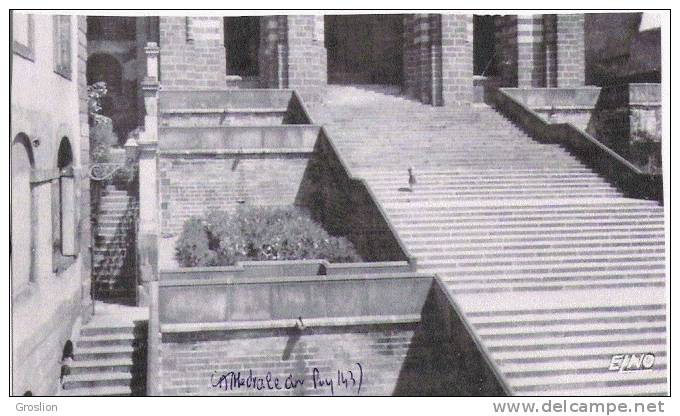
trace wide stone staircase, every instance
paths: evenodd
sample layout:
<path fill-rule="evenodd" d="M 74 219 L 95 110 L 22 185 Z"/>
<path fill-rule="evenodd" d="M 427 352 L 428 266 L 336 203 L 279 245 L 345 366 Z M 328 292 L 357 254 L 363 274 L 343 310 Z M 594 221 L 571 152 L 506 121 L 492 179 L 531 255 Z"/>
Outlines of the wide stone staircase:
<path fill-rule="evenodd" d="M 95 299 L 134 304 L 135 299 L 136 281 L 134 236 L 137 213 L 137 201 L 125 190 L 119 190 L 113 185 L 107 185 L 100 200 L 97 214 L 95 238 L 93 254 L 93 287 Z"/>
<path fill-rule="evenodd" d="M 665 282 L 664 210 L 657 202 L 627 198 L 559 145 L 537 142 L 489 106 L 433 107 L 359 87 L 329 87 L 327 101 L 310 109 L 314 122 L 323 125 L 353 174 L 366 180 L 410 253 L 417 259 L 418 271 L 437 273 L 446 284 L 483 347 L 505 379 L 513 395 L 614 395 L 667 393 L 667 342 Z M 654 354 L 652 369 L 630 371 L 610 369 L 613 355 Z M 412 167 L 416 183 L 410 187 L 407 168 Z"/>
<path fill-rule="evenodd" d="M 97 303 L 95 307 L 95 314 L 90 321 L 81 328 L 80 336 L 75 343 L 73 357 L 66 363 L 60 395 L 65 396 L 115 396 L 144 395 L 146 391 L 146 346 L 148 319 L 148 309 L 144 308 Z"/>

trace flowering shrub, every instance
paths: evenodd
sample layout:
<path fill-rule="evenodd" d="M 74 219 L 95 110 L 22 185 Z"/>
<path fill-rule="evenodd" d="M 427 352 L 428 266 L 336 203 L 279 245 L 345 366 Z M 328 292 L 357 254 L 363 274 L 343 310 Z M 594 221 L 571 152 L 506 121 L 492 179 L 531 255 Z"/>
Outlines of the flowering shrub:
<path fill-rule="evenodd" d="M 176 257 L 182 267 L 211 266 L 227 266 L 243 260 L 279 260 L 324 259 L 333 262 L 352 262 L 361 260 L 353 246 L 346 238 L 330 236 L 323 228 L 309 217 L 307 213 L 296 207 L 242 207 L 232 214 L 218 211 L 209 213 L 203 221 L 194 218 L 187 221 L 176 245 Z"/>

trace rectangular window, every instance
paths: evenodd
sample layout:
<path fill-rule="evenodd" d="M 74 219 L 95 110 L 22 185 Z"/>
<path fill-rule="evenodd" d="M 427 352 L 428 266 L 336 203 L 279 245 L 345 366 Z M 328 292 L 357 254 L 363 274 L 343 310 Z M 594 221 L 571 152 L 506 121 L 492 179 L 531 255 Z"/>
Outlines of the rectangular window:
<path fill-rule="evenodd" d="M 55 72 L 70 80 L 71 78 L 71 16 L 58 15 L 60 16 L 53 16 L 53 22 L 54 30 L 53 34 L 54 54 L 54 68 Z"/>
<path fill-rule="evenodd" d="M 12 39 L 13 52 L 18 55 L 30 60 L 34 60 L 34 28 L 33 15 L 14 12 L 12 12 Z"/>

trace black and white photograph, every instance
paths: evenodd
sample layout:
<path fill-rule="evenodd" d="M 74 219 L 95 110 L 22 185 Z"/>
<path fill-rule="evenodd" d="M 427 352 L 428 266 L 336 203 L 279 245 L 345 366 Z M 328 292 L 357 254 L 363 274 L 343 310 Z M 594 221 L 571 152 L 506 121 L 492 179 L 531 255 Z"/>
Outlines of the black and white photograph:
<path fill-rule="evenodd" d="M 89 396 L 407 396 L 488 397 L 476 414 L 561 412 L 562 398 L 607 398 L 619 407 L 605 414 L 663 413 L 670 391 L 670 108 L 670 10 L 348 10 L 10 10 L 9 15 L 9 300 L 9 396 L 14 396 L 9 410 L 51 412 Z M 536 406 L 515 411 L 507 396 L 523 396 Z M 564 404 L 563 412 L 606 413 Z M 616 403 L 621 396 L 642 396 Z"/>

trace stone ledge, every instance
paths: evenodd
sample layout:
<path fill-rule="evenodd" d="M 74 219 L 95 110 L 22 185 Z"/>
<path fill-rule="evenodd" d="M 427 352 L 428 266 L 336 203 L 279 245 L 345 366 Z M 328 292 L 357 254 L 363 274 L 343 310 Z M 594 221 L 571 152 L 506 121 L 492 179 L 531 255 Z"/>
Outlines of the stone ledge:
<path fill-rule="evenodd" d="M 234 155 L 242 156 L 247 155 L 264 155 L 291 154 L 304 156 L 313 154 L 314 150 L 311 148 L 254 148 L 232 149 L 225 149 L 199 150 L 164 150 L 159 152 L 160 157 L 224 157 Z"/>
<path fill-rule="evenodd" d="M 161 333 L 180 333 L 247 330 L 262 329 L 271 329 L 294 328 L 297 321 L 294 319 L 281 319 L 275 320 L 231 322 L 193 323 L 183 324 L 161 324 Z M 328 327 L 351 326 L 374 325 L 387 325 L 407 323 L 419 323 L 421 319 L 420 314 L 407 314 L 403 315 L 369 316 L 361 316 L 338 318 L 314 318 L 304 319 L 305 328 L 316 327 Z"/>

